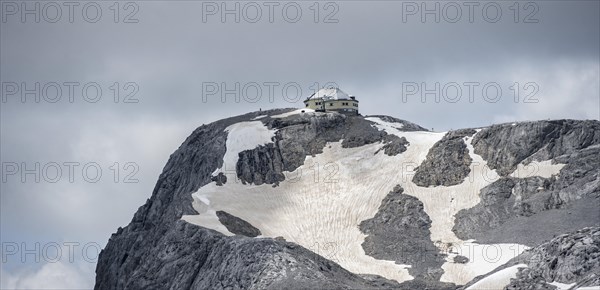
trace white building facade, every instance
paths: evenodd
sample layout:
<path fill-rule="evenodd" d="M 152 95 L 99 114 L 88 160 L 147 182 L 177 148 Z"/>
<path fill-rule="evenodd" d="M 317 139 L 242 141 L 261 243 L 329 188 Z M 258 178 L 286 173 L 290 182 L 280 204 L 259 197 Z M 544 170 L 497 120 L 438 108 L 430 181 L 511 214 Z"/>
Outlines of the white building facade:
<path fill-rule="evenodd" d="M 329 88 L 325 89 L 321 89 L 312 95 L 304 101 L 305 107 L 319 111 L 334 111 L 346 114 L 350 114 L 357 115 L 359 102 L 355 97 L 347 94 L 338 88 Z"/>

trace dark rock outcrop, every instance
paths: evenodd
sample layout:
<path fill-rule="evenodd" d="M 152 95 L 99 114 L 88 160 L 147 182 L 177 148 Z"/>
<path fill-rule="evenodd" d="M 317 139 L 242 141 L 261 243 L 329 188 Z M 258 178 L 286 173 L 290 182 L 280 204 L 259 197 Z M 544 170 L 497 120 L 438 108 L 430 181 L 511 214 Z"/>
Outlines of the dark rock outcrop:
<path fill-rule="evenodd" d="M 246 221 L 240 218 L 230 214 L 224 211 L 216 211 L 216 214 L 219 220 L 228 230 L 230 232 L 234 234 L 241 235 L 249 237 L 256 237 L 262 234 L 261 233 L 260 230 L 252 225 Z"/>
<path fill-rule="evenodd" d="M 567 284 L 579 282 L 582 278 L 586 277 L 590 274 L 596 274 L 600 273 L 600 227 L 590 227 L 572 233 L 559 236 L 524 253 L 517 259 L 522 261 L 528 265 L 527 271 L 520 271 L 516 279 L 506 288 L 511 289 L 522 289 L 517 285 L 526 285 L 531 281 L 535 281 L 536 277 L 540 277 L 545 281 L 553 282 L 554 281 Z"/>
<path fill-rule="evenodd" d="M 458 255 L 454 257 L 453 260 L 456 263 L 465 264 L 469 262 L 469 259 L 467 257 L 459 255 Z"/>
<path fill-rule="evenodd" d="M 221 186 L 227 182 L 227 178 L 226 175 L 221 172 L 219 172 L 217 176 L 212 176 L 210 180 L 215 182 L 217 186 Z"/>
<path fill-rule="evenodd" d="M 455 216 L 455 225 L 453 230 L 458 237 L 464 240 L 475 237 L 479 238 L 488 232 L 496 228 L 507 221 L 513 215 L 512 206 L 515 202 L 515 198 L 512 194 L 512 189 L 515 184 L 512 178 L 503 178 L 481 189 L 480 194 L 481 202 L 474 207 L 469 209 L 459 211 Z"/>
<path fill-rule="evenodd" d="M 413 290 L 417 289 L 432 290 L 454 290 L 458 288 L 455 284 L 451 283 L 435 281 L 424 280 L 420 279 L 415 279 L 401 283 L 399 287 L 393 289 L 400 290 L 398 289 L 405 290 Z"/>
<path fill-rule="evenodd" d="M 429 216 L 424 212 L 423 205 L 417 198 L 403 194 L 403 188 L 398 185 L 384 198 L 376 215 L 371 219 L 363 221 L 359 226 L 362 232 L 368 235 L 362 245 L 365 253 L 378 259 L 394 260 L 398 264 L 410 264 L 409 272 L 412 276 L 426 284 L 432 282 L 438 281 L 443 273 L 441 266 L 444 262 L 445 255 L 441 253 L 431 240 L 429 230 L 431 223 Z"/>
<path fill-rule="evenodd" d="M 375 154 L 378 154 L 382 149 L 386 155 L 391 156 L 395 156 L 404 152 L 407 150 L 407 145 L 409 145 L 409 143 L 406 139 L 405 137 L 399 137 L 395 135 L 387 135 L 384 139 L 385 145 L 375 152 Z"/>
<path fill-rule="evenodd" d="M 424 187 L 433 186 L 450 186 L 459 184 L 463 182 L 470 172 L 470 167 L 472 160 L 469 154 L 464 138 L 468 136 L 472 136 L 476 131 L 473 129 L 464 129 L 462 130 L 452 131 L 448 133 L 439 141 L 435 143 L 428 153 L 426 158 L 416 169 L 412 180 L 416 185 Z"/>
<path fill-rule="evenodd" d="M 489 273 L 478 277 L 460 289 L 465 289 L 480 280 L 508 267 L 524 263 L 528 267 L 520 267 L 516 276 L 504 289 L 508 290 L 527 289 L 558 289 L 549 283 L 556 282 L 567 284 L 576 284 L 569 289 L 576 289 L 580 287 L 591 286 L 600 287 L 600 281 L 598 273 L 600 273 L 600 226 L 584 228 L 567 234 L 563 234 L 526 251 Z"/>
<path fill-rule="evenodd" d="M 237 175 L 244 184 L 249 183 L 253 183 L 256 185 L 260 185 L 264 183 L 271 184 L 275 184 L 286 179 L 283 173 L 284 160 L 282 158 L 280 149 L 275 145 L 271 143 L 266 145 L 260 146 L 252 150 L 247 150 L 239 153 L 239 158 L 236 167 Z"/>
<path fill-rule="evenodd" d="M 555 201 L 552 202 L 556 204 L 568 203 L 573 200 L 577 200 L 578 198 L 588 196 L 597 198 L 600 194 L 600 142 L 581 150 L 568 154 L 557 156 L 554 160 L 559 163 L 566 164 L 562 169 L 560 173 L 560 177 L 552 183 L 552 189 L 554 193 L 552 197 Z"/>

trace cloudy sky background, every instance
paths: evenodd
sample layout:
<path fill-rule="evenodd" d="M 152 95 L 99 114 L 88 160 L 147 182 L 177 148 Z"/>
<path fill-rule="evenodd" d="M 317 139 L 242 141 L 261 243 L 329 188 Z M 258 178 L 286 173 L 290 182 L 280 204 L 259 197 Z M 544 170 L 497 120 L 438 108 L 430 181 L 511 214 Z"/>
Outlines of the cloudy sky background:
<path fill-rule="evenodd" d="M 117 227 L 127 225 L 138 208 L 149 198 L 155 182 L 169 156 L 197 126 L 227 117 L 261 109 L 302 106 L 301 99 L 309 96 L 317 84 L 335 82 L 345 91 L 358 97 L 362 114 L 385 114 L 408 120 L 438 131 L 516 121 L 565 118 L 600 119 L 600 42 L 600 5 L 598 1 L 563 1 L 531 2 L 539 9 L 533 16 L 539 23 L 524 23 L 525 17 L 535 9 L 521 1 L 519 21 L 515 24 L 511 3 L 498 2 L 503 11 L 497 22 L 491 23 L 482 16 L 482 7 L 488 2 L 477 2 L 471 24 L 467 8 L 461 1 L 462 15 L 455 24 L 441 18 L 438 24 L 431 15 L 422 23 L 420 13 L 403 18 L 403 2 L 367 1 L 320 2 L 319 21 L 315 24 L 313 2 L 296 2 L 302 9 L 302 15 L 297 23 L 287 22 L 281 14 L 282 1 L 275 9 L 273 23 L 269 23 L 267 6 L 258 1 L 264 13 L 257 23 L 235 22 L 231 14 L 223 24 L 219 13 L 202 20 L 203 1 L 159 1 L 131 2 L 139 9 L 134 16 L 138 23 L 123 23 L 123 18 L 134 9 L 121 3 L 118 24 L 113 19 L 112 2 L 97 2 L 103 13 L 98 23 L 88 23 L 81 16 L 82 1 L 75 11 L 73 23 L 68 22 L 68 9 L 62 5 L 62 17 L 57 23 L 49 23 L 42 18 L 36 24 L 31 15 L 23 24 L 19 15 L 6 15 L 6 1 L 2 1 L 4 18 L 0 25 L 0 78 L 3 83 L 34 84 L 78 82 L 74 102 L 70 102 L 64 85 L 62 99 L 55 103 L 37 102 L 30 95 L 23 104 L 19 97 L 5 94 L 1 106 L 1 155 L 4 180 L 1 185 L 2 288 L 93 288 L 96 248 L 103 247 Z M 260 100 L 253 103 L 229 94 L 223 103 L 218 95 L 203 94 L 203 82 L 234 84 L 278 82 L 272 102 L 264 85 Z M 403 94 L 403 83 L 425 83 L 431 90 L 438 81 L 441 87 L 449 83 L 479 82 L 470 103 L 465 85 L 460 100 L 453 102 L 429 94 L 423 103 L 420 95 Z M 7 176 L 7 164 L 45 165 L 51 163 L 78 162 L 71 184 L 68 178 L 68 167 L 62 167 L 62 175 L 55 184 L 29 175 L 23 183 L 19 174 Z M 137 84 L 136 103 L 115 103 L 110 87 L 115 81 L 121 85 L 121 97 L 132 91 L 122 88 L 128 81 Z M 81 85 L 92 82 L 98 83 L 103 91 L 100 101 L 91 103 L 81 99 Z M 96 162 L 102 170 L 102 176 L 97 183 L 87 182 L 82 175 L 82 165 Z M 487 102 L 480 90 L 485 83 L 498 83 L 503 93 L 497 102 Z M 62 258 L 55 262 L 52 244 L 79 243 L 70 262 L 67 248 L 62 249 Z M 45 247 L 50 256 L 36 261 L 34 255 L 21 256 L 23 248 L 34 249 L 40 242 L 40 253 Z M 302 90 L 298 102 L 294 89 L 282 94 L 283 84 L 298 84 Z M 527 104 L 523 98 L 534 89 L 525 90 L 524 85 L 531 82 L 539 89 Z M 517 81 L 520 85 L 520 98 L 516 102 L 510 88 Z M 325 18 L 335 7 L 337 23 L 324 23 Z M 137 167 L 134 184 L 122 182 Z M 112 164 L 119 163 L 120 171 L 115 182 Z M 81 254 L 83 245 L 99 245 L 88 247 L 88 257 Z M 20 247 L 14 255 L 9 247 L 16 244 Z M 449 8 L 447 16 L 453 18 L 455 12 Z M 46 16 L 55 17 L 50 7 Z M 123 168 L 130 161 L 137 166 Z M 496 17 L 492 8 L 487 17 Z M 247 16 L 255 16 L 250 6 Z M 48 178 L 56 176 L 51 169 Z"/>

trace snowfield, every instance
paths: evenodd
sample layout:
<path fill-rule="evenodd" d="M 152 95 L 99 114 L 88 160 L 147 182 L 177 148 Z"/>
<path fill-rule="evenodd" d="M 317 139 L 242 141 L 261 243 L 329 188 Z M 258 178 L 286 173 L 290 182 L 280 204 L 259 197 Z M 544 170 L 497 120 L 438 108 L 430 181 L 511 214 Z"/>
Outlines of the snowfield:
<path fill-rule="evenodd" d="M 285 113 L 271 116 L 271 118 L 283 118 L 288 117 L 293 115 L 306 113 L 306 114 L 315 112 L 315 110 L 307 108 L 303 109 L 299 109 Z"/>
<path fill-rule="evenodd" d="M 276 187 L 268 184 L 257 185 L 243 185 L 235 176 L 235 166 L 239 152 L 270 143 L 275 131 L 269 130 L 259 121 L 237 123 L 228 127 L 227 149 L 224 159 L 224 168 L 217 169 L 213 175 L 223 172 L 229 180 L 223 187 L 210 182 L 193 194 L 193 206 L 200 214 L 181 217 L 188 222 L 216 230 L 226 235 L 233 235 L 217 220 L 216 211 L 223 210 L 248 222 L 259 229 L 264 237 L 281 237 L 301 245 L 339 264 L 351 272 L 363 274 L 375 274 L 401 282 L 413 279 L 407 269 L 411 265 L 398 265 L 393 261 L 379 260 L 365 254 L 361 245 L 366 237 L 359 229 L 359 224 L 363 221 L 374 217 L 384 197 L 398 184 L 405 189 L 404 193 L 419 198 L 432 221 L 430 230 L 432 240 L 448 257 L 442 267 L 445 272 L 440 280 L 463 285 L 475 277 L 488 273 L 528 248 L 517 244 L 503 244 L 483 245 L 471 240 L 459 240 L 452 231 L 454 216 L 459 210 L 471 208 L 480 202 L 479 191 L 499 178 L 495 170 L 490 170 L 481 156 L 474 153 L 470 137 L 464 139 L 472 159 L 471 172 L 462 183 L 454 186 L 420 187 L 412 182 L 415 168 L 424 161 L 430 148 L 444 136 L 446 132 L 401 132 L 402 125 L 386 122 L 372 116 L 369 120 L 377 123 L 376 128 L 407 139 L 410 144 L 406 151 L 396 156 L 388 156 L 381 152 L 374 154 L 383 144 L 377 143 L 355 148 L 341 148 L 341 142 L 328 143 L 322 154 L 306 157 L 304 164 L 293 172 L 285 172 L 286 179 Z M 473 285 L 500 285 L 516 273 L 516 266 L 501 271 Z M 558 173 L 563 165 L 548 162 L 540 165 L 534 175 L 547 176 Z M 456 255 L 466 256 L 470 261 L 464 264 L 452 262 Z M 302 109 L 279 115 L 271 118 L 284 117 L 300 113 Z M 522 165 L 515 172 L 527 169 Z"/>
<path fill-rule="evenodd" d="M 399 281 L 412 280 L 405 265 L 398 265 L 391 261 L 378 260 L 365 254 L 361 244 L 366 236 L 358 228 L 359 222 L 373 217 L 376 213 L 381 201 L 391 189 L 390 185 L 398 178 L 398 160 L 381 153 L 373 155 L 382 144 L 373 144 L 357 148 L 343 149 L 339 141 L 324 148 L 324 152 L 314 157 L 307 157 L 305 164 L 294 171 L 286 173 L 286 180 L 277 187 L 268 184 L 260 185 L 244 185 L 240 182 L 234 182 L 232 176 L 228 176 L 228 182 L 223 186 L 217 186 L 213 183 L 206 185 L 193 194 L 194 200 L 194 208 L 201 214 L 196 216 L 183 216 L 184 220 L 231 235 L 219 224 L 214 211 L 223 210 L 247 221 L 259 229 L 264 237 L 283 237 L 287 240 L 297 243 L 341 265 L 348 270 L 356 273 L 377 274 Z M 200 199 L 209 199 L 210 206 Z"/>

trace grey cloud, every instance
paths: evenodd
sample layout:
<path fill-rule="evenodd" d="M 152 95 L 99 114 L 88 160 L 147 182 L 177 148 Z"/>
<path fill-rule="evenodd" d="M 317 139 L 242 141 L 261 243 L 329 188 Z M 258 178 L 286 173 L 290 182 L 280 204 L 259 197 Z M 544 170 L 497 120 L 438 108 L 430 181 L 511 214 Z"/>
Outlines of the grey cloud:
<path fill-rule="evenodd" d="M 440 131 L 454 128 L 483 126 L 498 122 L 552 118 L 599 119 L 600 109 L 599 93 L 600 3 L 596 1 L 537 1 L 539 23 L 514 23 L 507 3 L 501 2 L 504 13 L 500 23 L 487 23 L 478 17 L 474 23 L 422 22 L 416 16 L 402 22 L 402 3 L 390 1 L 337 1 L 339 23 L 313 23 L 309 8 L 312 2 L 299 2 L 305 12 L 299 23 L 287 23 L 278 17 L 275 22 L 242 23 L 222 23 L 217 16 L 202 23 L 202 2 L 190 1 L 174 2 L 148 1 L 137 2 L 139 23 L 113 23 L 106 3 L 102 21 L 94 24 L 81 21 L 52 23 L 23 23 L 12 20 L 0 24 L 0 77 L 3 83 L 98 82 L 104 91 L 99 103 L 87 103 L 77 95 L 75 102 L 41 103 L 21 103 L 13 96 L 1 105 L 2 162 L 95 161 L 105 164 L 130 161 L 139 163 L 139 183 L 126 185 L 105 180 L 97 184 L 83 182 L 50 184 L 11 181 L 2 184 L 1 241 L 48 241 L 68 239 L 105 243 L 112 232 L 129 221 L 135 211 L 149 195 L 166 159 L 195 127 L 218 119 L 259 109 L 302 106 L 301 102 L 289 103 L 278 89 L 271 103 L 263 90 L 263 97 L 257 102 L 235 102 L 230 95 L 224 104 L 216 94 L 203 101 L 202 82 L 235 84 L 274 82 L 299 84 L 307 98 L 313 83 L 336 82 L 345 91 L 360 98 L 362 114 L 389 114 Z M 503 89 L 503 98 L 497 103 L 484 102 L 479 94 L 473 103 L 466 101 L 437 103 L 431 99 L 424 103 L 415 95 L 402 100 L 402 82 L 433 83 L 497 82 Z M 539 84 L 538 104 L 514 103 L 508 87 L 514 82 Z M 139 86 L 138 103 L 114 103 L 109 87 L 115 82 L 134 82 Z M 16 273 L 30 265 L 3 264 L 6 273 Z"/>

